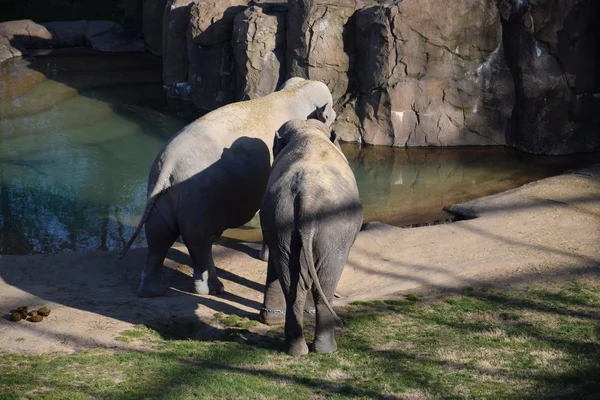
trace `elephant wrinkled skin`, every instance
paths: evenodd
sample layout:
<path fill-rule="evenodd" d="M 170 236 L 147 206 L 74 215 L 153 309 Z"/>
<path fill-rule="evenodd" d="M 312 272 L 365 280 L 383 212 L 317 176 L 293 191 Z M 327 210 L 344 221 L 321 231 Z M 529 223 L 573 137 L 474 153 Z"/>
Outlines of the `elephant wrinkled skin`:
<path fill-rule="evenodd" d="M 160 279 L 160 271 L 168 250 L 180 234 L 189 251 L 194 271 L 195 291 L 200 294 L 221 293 L 224 288 L 217 276 L 212 255 L 212 244 L 226 229 L 240 226 L 249 221 L 257 212 L 267 184 L 272 158 L 271 145 L 276 131 L 286 122 L 292 119 L 305 119 L 318 112 L 329 125 L 335 120 L 331 95 L 326 85 L 320 82 L 293 78 L 278 91 L 258 99 L 230 104 L 209 113 L 188 125 L 171 138 L 155 159 L 149 175 L 147 204 L 136 231 L 122 253 L 123 257 L 144 225 L 149 250 L 138 291 L 140 297 L 162 296 L 166 289 Z"/>
<path fill-rule="evenodd" d="M 344 155 L 336 145 L 328 127 L 317 120 L 293 120 L 283 125 L 274 141 L 273 152 L 275 159 L 261 206 L 260 216 L 264 239 L 269 248 L 267 284 L 261 318 L 268 321 L 270 306 L 281 302 L 275 279 L 279 280 L 285 299 L 285 338 L 288 354 L 293 355 L 307 354 L 308 350 L 303 334 L 303 312 L 307 293 L 311 291 L 316 309 L 316 325 L 315 338 L 312 348 L 315 352 L 328 352 L 336 350 L 337 346 L 334 336 L 334 324 L 342 325 L 330 304 L 350 250 L 361 227 L 363 214 L 355 178 Z"/>

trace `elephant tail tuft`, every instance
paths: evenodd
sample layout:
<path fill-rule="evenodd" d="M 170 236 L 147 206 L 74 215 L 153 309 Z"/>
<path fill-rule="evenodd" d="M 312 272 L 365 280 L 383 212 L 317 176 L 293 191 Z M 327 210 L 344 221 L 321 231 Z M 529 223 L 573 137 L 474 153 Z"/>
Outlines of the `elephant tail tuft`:
<path fill-rule="evenodd" d="M 301 270 L 305 268 L 308 272 L 314 283 L 319 295 L 332 315 L 336 325 L 340 328 L 344 326 L 343 320 L 338 316 L 329 302 L 323 291 L 315 268 L 312 249 L 312 234 L 307 235 L 300 232 L 301 247 L 300 254 L 300 262 Z"/>

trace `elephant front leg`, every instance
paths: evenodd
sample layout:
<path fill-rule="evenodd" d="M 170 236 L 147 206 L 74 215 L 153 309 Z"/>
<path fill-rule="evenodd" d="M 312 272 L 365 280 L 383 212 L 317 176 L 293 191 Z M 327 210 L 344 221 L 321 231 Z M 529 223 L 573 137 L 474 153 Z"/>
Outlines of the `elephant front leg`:
<path fill-rule="evenodd" d="M 194 287 L 197 294 L 219 294 L 224 292 L 224 286 L 217 276 L 216 269 L 212 254 L 212 242 L 205 245 L 193 248 L 189 248 L 194 270 Z"/>
<path fill-rule="evenodd" d="M 149 249 L 149 251 L 144 269 L 143 269 L 139 286 L 137 290 L 137 297 L 154 297 L 163 296 L 166 291 L 166 287 L 162 282 L 160 274 L 160 270 L 167 252 L 159 252 Z"/>
<path fill-rule="evenodd" d="M 263 305 L 260 314 L 260 321 L 268 325 L 276 325 L 285 323 L 286 302 L 281 285 L 278 279 L 276 270 L 273 262 L 269 260 L 267 266 L 267 277 Z"/>
<path fill-rule="evenodd" d="M 259 316 L 261 322 L 268 325 L 279 325 L 285 323 L 286 303 L 285 297 L 280 283 L 278 279 L 276 269 L 271 261 L 268 261 L 267 268 L 267 276 L 263 304 Z M 312 318 L 315 314 L 315 310 L 312 293 L 308 291 L 308 295 L 304 304 L 304 311 L 305 317 Z"/>

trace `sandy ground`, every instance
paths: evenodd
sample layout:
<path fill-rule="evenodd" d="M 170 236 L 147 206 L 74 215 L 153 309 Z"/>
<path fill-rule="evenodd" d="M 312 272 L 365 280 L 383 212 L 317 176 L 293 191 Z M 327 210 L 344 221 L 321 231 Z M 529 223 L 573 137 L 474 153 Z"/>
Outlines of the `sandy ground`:
<path fill-rule="evenodd" d="M 359 234 L 338 287 L 341 297 L 335 300 L 336 307 L 355 300 L 390 298 L 424 286 L 443 288 L 496 284 L 503 285 L 548 279 L 570 279 L 571 275 L 600 274 L 600 163 L 592 167 L 539 181 L 520 188 L 451 207 L 458 213 L 478 216 L 474 219 L 441 225 L 404 229 L 372 222 Z M 199 296 L 192 294 L 191 270 L 185 247 L 173 247 L 166 262 L 165 279 L 170 287 L 165 298 L 139 299 L 134 294 L 147 250 L 132 250 L 124 260 L 119 260 L 113 252 L 90 252 L 55 255 L 5 256 L 0 257 L 0 311 L 5 314 L 0 320 L 0 351 L 38 353 L 96 348 L 130 348 L 135 345 L 115 340 L 119 333 L 138 324 L 146 324 L 171 337 L 189 337 L 200 340 L 216 338 L 224 329 L 212 319 L 217 312 L 255 318 L 261 305 L 266 265 L 257 258 L 259 244 L 253 243 L 226 242 L 215 246 L 215 260 L 227 292 L 219 296 Z M 40 323 L 10 321 L 8 311 L 21 305 L 32 307 L 47 306 L 52 308 L 52 314 Z M 258 333 L 268 328 L 260 325 L 254 328 Z"/>

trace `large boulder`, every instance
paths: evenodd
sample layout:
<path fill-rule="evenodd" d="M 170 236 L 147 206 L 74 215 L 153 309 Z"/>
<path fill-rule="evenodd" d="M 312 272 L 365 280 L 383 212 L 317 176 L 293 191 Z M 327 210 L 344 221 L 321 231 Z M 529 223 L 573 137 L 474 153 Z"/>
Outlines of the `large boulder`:
<path fill-rule="evenodd" d="M 14 57 L 18 57 L 23 55 L 23 51 L 13 46 L 7 38 L 0 36 L 0 64 Z"/>
<path fill-rule="evenodd" d="M 249 0 L 204 0 L 192 6 L 190 24 L 190 33 L 193 42 L 203 46 L 209 46 L 230 41 L 232 36 L 233 24 L 235 16 L 246 9 Z"/>
<path fill-rule="evenodd" d="M 516 89 L 516 100 L 510 128 L 506 138 L 509 145 L 528 152 L 543 154 L 560 154 L 600 150 L 600 135 L 597 130 L 600 125 L 600 38 L 600 3 L 596 0 L 533 0 L 528 2 L 501 0 L 499 6 L 504 22 L 505 46 Z"/>
<path fill-rule="evenodd" d="M 4 38 L 9 41 L 13 47 L 21 49 L 38 49 L 50 47 L 52 36 L 51 32 L 44 26 L 36 23 L 30 20 L 14 20 L 16 21 L 11 21 L 0 23 L 0 38 Z"/>
<path fill-rule="evenodd" d="M 285 4 L 274 3 L 265 5 L 254 5 L 236 16 L 234 23 L 233 48 L 237 69 L 238 78 L 237 89 L 237 100 L 244 100 L 258 98 L 273 92 L 285 80 L 285 24 L 287 8 Z"/>
<path fill-rule="evenodd" d="M 505 143 L 505 132 L 510 116 L 513 100 L 513 83 L 504 58 L 502 39 L 502 28 L 498 11 L 491 1 L 469 0 L 453 0 L 443 3 L 432 0 L 405 0 L 399 4 L 370 6 L 359 10 L 356 17 L 356 34 L 357 52 L 356 79 L 359 93 L 357 100 L 344 110 L 350 113 L 354 108 L 359 118 L 352 119 L 349 115 L 335 126 L 341 124 L 345 138 L 361 137 L 365 143 L 398 146 L 500 145 Z M 352 120 L 356 125 L 353 133 Z"/>
<path fill-rule="evenodd" d="M 162 52 L 163 64 L 163 84 L 169 97 L 186 99 L 190 97 L 187 81 L 188 79 L 188 63 L 187 34 L 188 24 L 190 17 L 190 11 L 194 0 L 169 0 L 165 9 L 163 21 L 163 38 L 162 42 L 163 48 Z"/>
<path fill-rule="evenodd" d="M 144 36 L 148 50 L 157 55 L 161 55 L 162 51 L 162 38 L 163 16 L 167 0 L 143 0 L 142 7 L 143 37 Z"/>
<path fill-rule="evenodd" d="M 128 30 L 123 28 L 120 24 L 110 21 L 63 21 L 38 24 L 30 20 L 19 20 L 0 23 L 0 63 L 8 59 L 25 54 L 27 49 L 40 49 L 60 47 L 88 46 L 97 51 L 118 52 L 145 51 L 145 46 L 142 38 L 133 34 Z"/>
<path fill-rule="evenodd" d="M 51 38 L 49 42 L 50 46 L 68 47 L 85 46 L 85 33 L 88 27 L 88 21 L 60 21 L 58 22 L 50 22 L 41 24 L 51 33 Z"/>
<path fill-rule="evenodd" d="M 94 50 L 108 52 L 122 52 L 145 51 L 145 47 L 143 39 L 132 35 L 129 31 L 123 29 L 121 25 L 111 21 L 89 21 L 84 34 L 86 44 Z"/>
<path fill-rule="evenodd" d="M 339 103 L 350 88 L 349 77 L 353 61 L 354 28 L 352 18 L 358 8 L 370 2 L 365 1 L 343 0 L 334 2 L 326 0 L 290 0 L 287 22 L 287 40 L 286 63 L 287 77 L 300 77 L 322 81 L 328 86 L 332 93 L 334 103 Z"/>
<path fill-rule="evenodd" d="M 188 26 L 187 39 L 189 64 L 188 75 L 188 81 L 194 103 L 201 111 L 210 111 L 232 102 L 235 98 L 235 73 L 233 51 L 231 41 L 232 37 L 234 17 L 247 8 L 248 0 L 204 0 L 192 5 L 190 12 L 190 21 Z"/>

